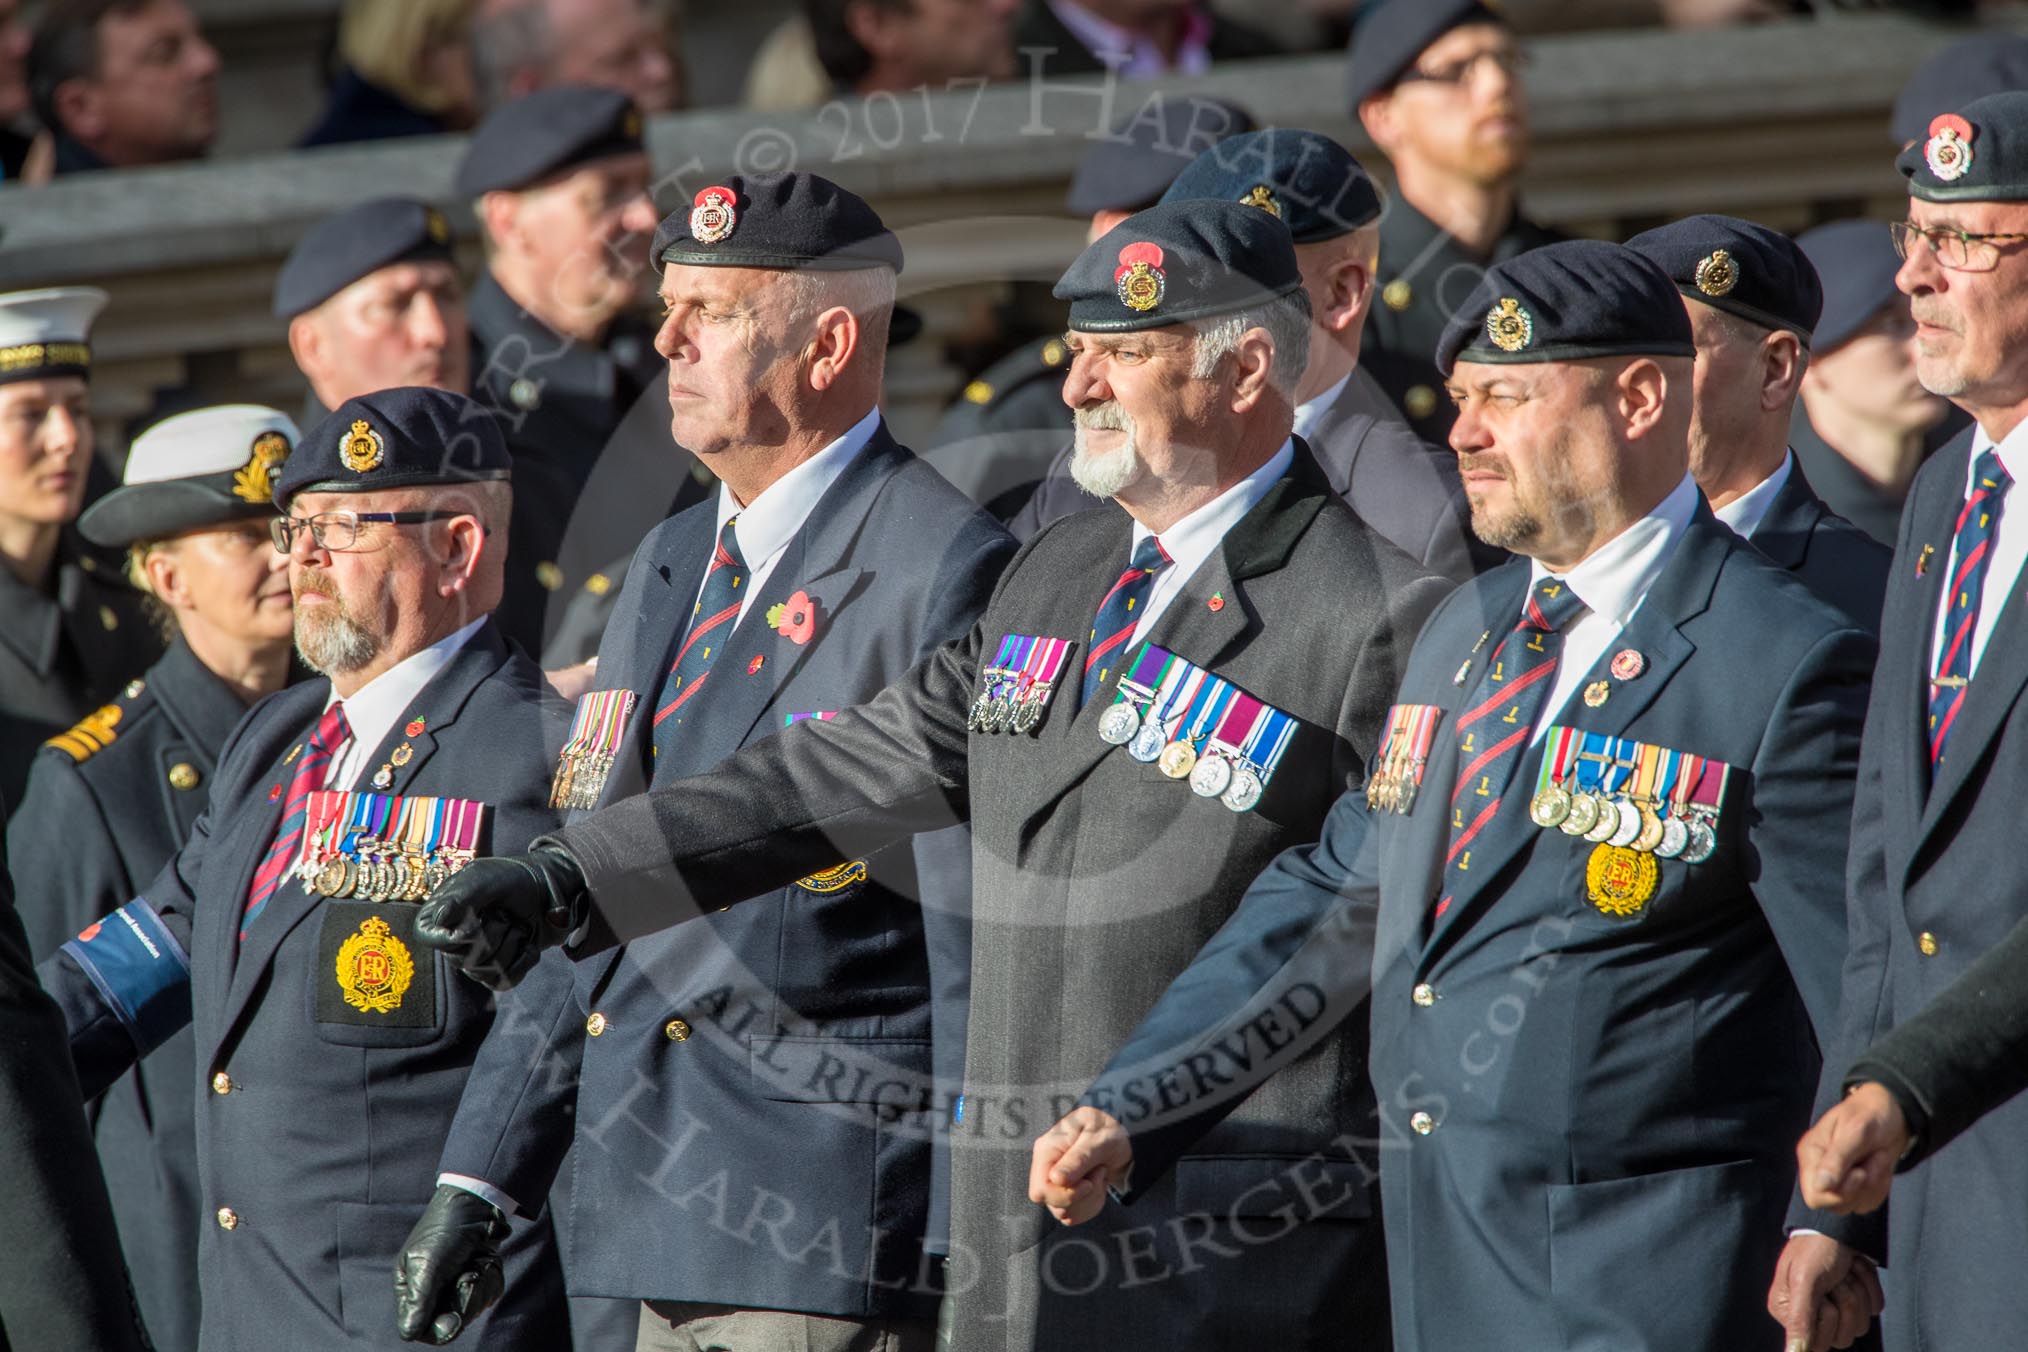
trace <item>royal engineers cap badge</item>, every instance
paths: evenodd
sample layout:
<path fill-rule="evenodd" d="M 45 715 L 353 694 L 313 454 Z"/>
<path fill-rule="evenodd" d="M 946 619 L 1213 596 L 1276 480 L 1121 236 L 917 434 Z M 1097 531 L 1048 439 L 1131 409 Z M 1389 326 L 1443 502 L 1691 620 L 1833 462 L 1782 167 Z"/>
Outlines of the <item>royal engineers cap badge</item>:
<path fill-rule="evenodd" d="M 1135 311 L 1144 313 L 1158 308 L 1165 295 L 1166 279 L 1161 267 L 1164 257 L 1163 249 L 1153 243 L 1137 242 L 1123 247 L 1118 255 L 1119 265 L 1115 273 L 1117 293 L 1122 304 Z"/>
<path fill-rule="evenodd" d="M 414 975 L 414 962 L 406 946 L 392 934 L 386 921 L 376 916 L 365 920 L 358 931 L 341 946 L 336 959 L 336 976 L 347 1004 L 366 1012 L 385 1013 L 398 1009 Z"/>
<path fill-rule="evenodd" d="M 1510 353 L 1521 351 L 1532 341 L 1533 331 L 1532 318 L 1515 298 L 1505 297 L 1489 310 L 1485 322 L 1485 330 L 1490 341 L 1501 350 Z"/>
<path fill-rule="evenodd" d="M 341 457 L 346 467 L 356 473 L 366 473 L 378 467 L 384 458 L 384 443 L 379 435 L 365 419 L 359 419 L 351 423 L 351 430 L 341 446 Z"/>
<path fill-rule="evenodd" d="M 737 224 L 734 194 L 731 189 L 721 186 L 712 186 L 701 190 L 695 197 L 690 219 L 691 234 L 698 243 L 715 244 L 729 237 Z"/>
<path fill-rule="evenodd" d="M 1694 280 L 1699 291 L 1705 295 L 1715 297 L 1725 296 L 1735 288 L 1739 279 L 1738 265 L 1728 251 L 1719 248 L 1701 260 L 1695 269 Z"/>
<path fill-rule="evenodd" d="M 1974 159 L 1972 144 L 1975 134 L 1972 125 L 1964 118 L 1955 114 L 1942 114 L 1933 119 L 1924 152 L 1928 167 L 1936 178 L 1945 182 L 1955 181 L 1969 171 Z"/>

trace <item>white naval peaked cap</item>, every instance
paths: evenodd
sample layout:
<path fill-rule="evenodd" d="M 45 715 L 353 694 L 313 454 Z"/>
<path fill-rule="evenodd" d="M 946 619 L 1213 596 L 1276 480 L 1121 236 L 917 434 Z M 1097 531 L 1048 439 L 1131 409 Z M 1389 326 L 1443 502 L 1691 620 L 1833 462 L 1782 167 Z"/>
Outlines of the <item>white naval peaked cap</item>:
<path fill-rule="evenodd" d="M 294 420 L 274 408 L 250 404 L 230 404 L 199 409 L 171 416 L 151 426 L 131 444 L 123 477 L 126 486 L 242 470 L 249 460 L 250 450 L 265 433 L 279 433 L 293 450 L 302 437 Z"/>
<path fill-rule="evenodd" d="M 93 287 L 59 287 L 0 294 L 0 381 L 41 378 L 49 375 L 86 375 L 90 364 L 89 335 L 94 321 L 108 303 L 108 293 Z"/>

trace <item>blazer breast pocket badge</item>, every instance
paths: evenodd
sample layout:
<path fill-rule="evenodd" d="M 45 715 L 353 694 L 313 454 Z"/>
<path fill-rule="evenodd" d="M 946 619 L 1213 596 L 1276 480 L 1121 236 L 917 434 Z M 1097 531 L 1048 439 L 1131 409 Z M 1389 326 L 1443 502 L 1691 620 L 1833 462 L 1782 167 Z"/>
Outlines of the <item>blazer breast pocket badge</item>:
<path fill-rule="evenodd" d="M 414 945 L 415 907 L 332 901 L 322 908 L 318 966 L 326 974 L 317 984 L 316 1019 L 322 1023 L 385 1028 L 430 1028 L 436 1021 L 436 963 L 427 949 L 418 958 Z"/>
<path fill-rule="evenodd" d="M 1130 758 L 1157 766 L 1166 777 L 1188 781 L 1193 794 L 1218 800 L 1232 812 L 1249 812 L 1259 803 L 1299 724 L 1294 716 L 1268 705 L 1235 684 L 1157 645 L 1145 642 L 1121 675 L 1114 702 L 1099 719 L 1099 737 L 1108 744 L 1125 747 Z"/>
<path fill-rule="evenodd" d="M 549 807 L 576 810 L 595 808 L 621 748 L 636 695 L 629 689 L 588 692 L 579 699 L 570 733 L 560 755 L 549 798 Z"/>
<path fill-rule="evenodd" d="M 1048 703 L 1058 685 L 1072 645 L 1072 640 L 1010 634 L 1003 637 L 993 662 L 982 670 L 980 690 L 968 714 L 967 726 L 973 732 L 1031 734 L 1039 724 Z"/>
<path fill-rule="evenodd" d="M 1443 709 L 1437 705 L 1406 704 L 1393 706 L 1389 711 L 1387 731 L 1373 762 L 1375 767 L 1366 784 L 1366 799 L 1369 809 L 1407 816 L 1412 811 Z"/>
<path fill-rule="evenodd" d="M 1629 919 L 1640 915 L 1659 889 L 1660 861 L 1673 860 L 1692 865 L 1704 863 L 1716 852 L 1720 812 L 1731 768 L 1721 761 L 1634 740 L 1557 725 L 1548 728 L 1536 788 L 1530 802 L 1530 818 L 1538 827 L 1580 837 L 1595 845 L 1586 865 L 1587 901 L 1604 915 Z"/>

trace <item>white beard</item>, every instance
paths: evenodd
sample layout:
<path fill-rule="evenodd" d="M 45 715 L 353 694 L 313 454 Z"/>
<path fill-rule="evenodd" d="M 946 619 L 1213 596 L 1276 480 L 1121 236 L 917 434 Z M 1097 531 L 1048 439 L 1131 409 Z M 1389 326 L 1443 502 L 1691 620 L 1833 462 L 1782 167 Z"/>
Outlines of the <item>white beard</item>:
<path fill-rule="evenodd" d="M 1101 498 L 1113 498 L 1143 478 L 1146 469 L 1139 456 L 1136 431 L 1132 418 L 1115 401 L 1089 408 L 1080 408 L 1074 411 L 1075 434 L 1070 471 L 1073 480 L 1085 491 Z M 1102 453 L 1091 450 L 1086 434 L 1092 431 L 1125 431 L 1126 439 L 1112 451 Z"/>

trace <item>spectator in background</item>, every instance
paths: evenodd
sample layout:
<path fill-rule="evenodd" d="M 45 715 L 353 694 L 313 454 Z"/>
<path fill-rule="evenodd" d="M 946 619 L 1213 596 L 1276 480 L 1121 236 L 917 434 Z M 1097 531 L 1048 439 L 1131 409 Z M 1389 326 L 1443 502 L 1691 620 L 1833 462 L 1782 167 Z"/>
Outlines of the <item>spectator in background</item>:
<path fill-rule="evenodd" d="M 26 59 L 30 41 L 28 31 L 21 21 L 18 0 L 0 0 L 0 184 L 19 178 L 33 140 L 10 127 L 30 109 L 26 70 Z"/>
<path fill-rule="evenodd" d="M 300 143 L 304 147 L 442 133 L 467 128 L 477 119 L 469 27 L 476 0 L 346 0 L 339 21 L 337 48 L 340 65 L 324 109 Z"/>
<path fill-rule="evenodd" d="M 278 274 L 273 301 L 274 316 L 287 321 L 289 348 L 312 393 L 301 424 L 311 426 L 348 399 L 398 386 L 430 386 L 463 394 L 469 391 L 470 357 L 464 290 L 452 256 L 448 223 L 436 209 L 411 198 L 382 198 L 363 202 L 311 228 L 292 250 Z"/>
<path fill-rule="evenodd" d="M 1791 424 L 1791 443 L 1811 483 L 1832 509 L 1890 547 L 1895 545 L 1903 502 L 1939 426 L 1953 412 L 1949 403 L 1924 389 L 1916 375 L 1913 345 L 1916 330 L 1908 298 L 1897 290 L 1894 278 L 1901 264 L 1884 223 L 1851 219 L 1818 227 L 1798 237 L 1824 283 L 1825 305 L 1813 338 L 1813 355 L 1802 380 L 1800 402 Z"/>
<path fill-rule="evenodd" d="M 954 80 L 969 78 L 1007 79 L 1016 72 L 1010 25 L 1020 0 L 804 0 L 816 55 L 836 93 L 864 95 L 879 91 L 901 92 L 923 86 L 940 93 Z"/>
<path fill-rule="evenodd" d="M 217 137 L 219 57 L 183 0 L 51 0 L 36 26 L 28 60 L 29 83 L 37 115 L 54 136 L 54 173 L 147 166 L 201 158 Z"/>
<path fill-rule="evenodd" d="M 1123 78 L 1147 78 L 1167 74 L 1201 74 L 1217 61 L 1277 55 L 1277 49 L 1262 35 L 1224 18 L 1196 0 L 1030 0 L 1014 29 L 1016 52 L 1040 48 L 1049 54 L 1039 58 L 1039 71 L 1060 76 L 1095 74 L 1112 67 Z"/>
<path fill-rule="evenodd" d="M 764 38 L 750 63 L 742 88 L 741 105 L 755 111 L 780 112 L 804 110 L 818 106 L 830 95 L 831 81 L 818 58 L 814 38 L 807 15 L 799 10 L 781 21 Z"/>
<path fill-rule="evenodd" d="M 683 106 L 685 98 L 679 36 L 672 14 L 654 0 L 481 0 L 472 27 L 473 62 L 481 106 L 488 111 L 542 88 L 563 84 L 590 85 L 616 89 L 629 95 L 644 114 L 656 114 Z"/>

